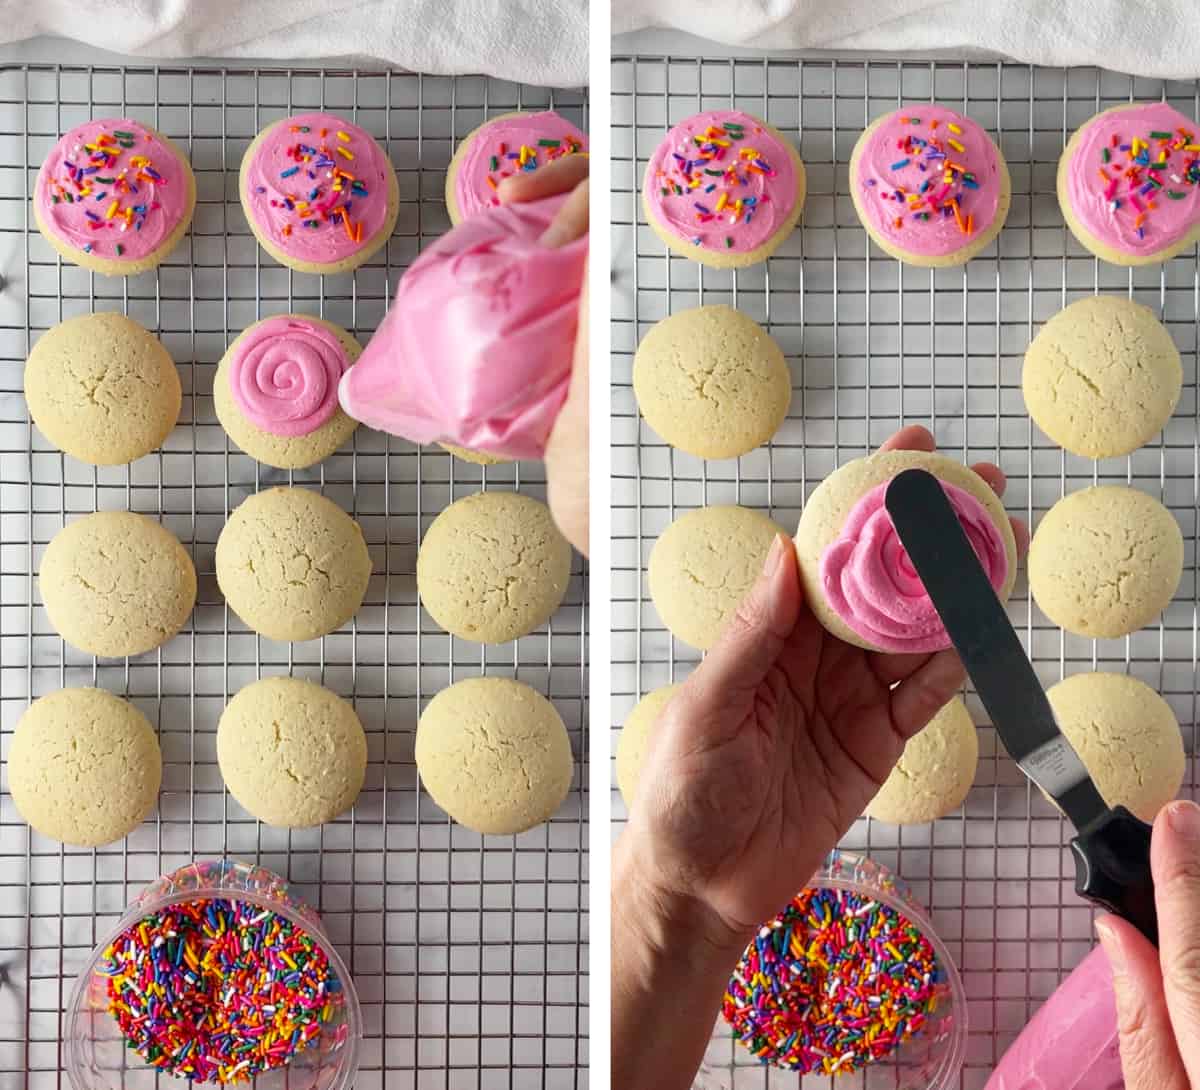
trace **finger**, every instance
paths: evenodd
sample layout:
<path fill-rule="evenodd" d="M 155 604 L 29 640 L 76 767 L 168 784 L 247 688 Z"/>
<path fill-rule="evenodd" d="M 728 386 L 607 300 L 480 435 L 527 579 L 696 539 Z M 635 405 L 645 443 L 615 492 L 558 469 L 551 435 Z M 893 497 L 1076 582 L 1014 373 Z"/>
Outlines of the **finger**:
<path fill-rule="evenodd" d="M 883 683 L 889 687 L 908 678 L 928 662 L 931 656 L 927 653 L 909 654 L 882 652 L 869 652 L 867 657 L 873 673 Z"/>
<path fill-rule="evenodd" d="M 880 446 L 880 451 L 903 450 L 930 452 L 936 451 L 936 440 L 928 429 L 920 425 L 909 425 L 903 427 Z"/>
<path fill-rule="evenodd" d="M 894 727 L 903 738 L 908 739 L 923 729 L 933 717 L 957 693 L 965 678 L 965 672 L 956 654 L 951 649 L 933 654 L 928 661 L 892 690 L 890 697 L 890 712 Z"/>
<path fill-rule="evenodd" d="M 567 192 L 573 189 L 588 175 L 590 160 L 586 154 L 570 154 L 557 159 L 534 171 L 514 173 L 500 182 L 497 193 L 502 203 L 512 203 L 535 200 Z"/>
<path fill-rule="evenodd" d="M 1027 555 L 1030 543 L 1030 533 L 1024 521 L 1016 518 L 1009 518 L 1014 537 L 1017 557 L 1019 561 Z"/>
<path fill-rule="evenodd" d="M 540 245 L 550 248 L 555 248 L 566 245 L 585 235 L 588 230 L 589 202 L 589 181 L 585 179 L 575 187 L 539 240 Z"/>
<path fill-rule="evenodd" d="M 562 533 L 581 554 L 588 555 L 590 526 L 589 515 L 589 349 L 588 340 L 589 318 L 589 296 L 586 275 L 580 301 L 579 321 L 568 393 L 548 438 L 544 455 L 548 504 L 552 517 Z"/>
<path fill-rule="evenodd" d="M 1193 1085 L 1200 1085 L 1200 807 L 1187 799 L 1168 804 L 1160 812 L 1154 824 L 1151 851 L 1151 866 L 1155 887 L 1160 939 L 1159 957 L 1168 1012 L 1181 1058 Z"/>
<path fill-rule="evenodd" d="M 998 466 L 992 463 L 978 463 L 971 466 L 972 471 L 982 478 L 997 495 L 1003 497 L 1008 482 L 1005 475 Z"/>
<path fill-rule="evenodd" d="M 1148 940 L 1130 924 L 1114 916 L 1097 918 L 1096 931 L 1112 969 L 1120 1050 L 1126 1090 L 1188 1090 L 1187 1076 L 1175 1041 L 1166 1001 L 1158 954 Z"/>

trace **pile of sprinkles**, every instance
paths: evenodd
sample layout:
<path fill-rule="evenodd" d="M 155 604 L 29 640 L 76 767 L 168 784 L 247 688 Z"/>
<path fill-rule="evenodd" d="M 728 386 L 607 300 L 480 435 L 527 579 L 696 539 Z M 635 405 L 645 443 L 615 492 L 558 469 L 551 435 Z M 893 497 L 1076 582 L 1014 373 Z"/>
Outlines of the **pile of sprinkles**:
<path fill-rule="evenodd" d="M 352 243 L 363 242 L 362 222 L 353 220 L 354 199 L 366 199 L 369 194 L 368 185 L 354 173 L 355 153 L 350 149 L 351 135 L 340 128 L 331 134 L 328 128 L 313 129 L 310 125 L 292 125 L 289 130 L 298 137 L 296 142 L 288 146 L 285 153 L 290 164 L 279 172 L 279 198 L 270 198 L 269 205 L 294 214 L 294 219 L 282 225 L 282 235 L 290 236 L 294 228 L 312 230 L 330 227 L 343 230 Z M 255 188 L 260 195 L 267 192 L 266 187 L 261 185 Z"/>
<path fill-rule="evenodd" d="M 729 983 L 723 1005 L 723 1015 L 742 1044 L 762 1062 L 807 1074 L 846 1074 L 887 1056 L 923 1027 L 938 1005 L 941 975 L 931 943 L 907 917 L 880 902 L 848 891 L 811 887 L 798 894 L 776 918 L 764 926 L 746 950 Z"/>
<path fill-rule="evenodd" d="M 531 172 L 557 159 L 582 152 L 584 147 L 582 140 L 574 135 L 567 135 L 562 138 L 540 138 L 535 146 L 523 143 L 511 149 L 506 142 L 498 142 L 488 158 L 487 184 L 493 190 L 492 205 L 499 205 L 499 197 L 494 195 L 503 179 L 519 172 Z"/>
<path fill-rule="evenodd" d="M 167 185 L 167 181 L 155 167 L 153 159 L 145 153 L 150 139 L 147 133 L 134 130 L 100 131 L 92 142 L 76 144 L 63 159 L 61 173 L 47 178 L 46 183 L 51 203 L 83 204 L 89 228 L 98 237 L 82 246 L 85 253 L 102 252 L 101 243 L 114 231 L 119 235 L 130 230 L 141 231 L 148 213 L 162 207 L 155 197 L 156 187 Z M 114 242 L 113 251 L 117 257 L 123 256 L 125 248 L 121 242 Z"/>
<path fill-rule="evenodd" d="M 887 167 L 892 176 L 890 183 L 878 187 L 879 200 L 894 202 L 896 206 L 892 212 L 892 223 L 897 230 L 909 225 L 916 229 L 937 220 L 953 218 L 962 235 L 970 236 L 975 230 L 972 191 L 979 190 L 980 184 L 963 141 L 963 126 L 948 120 L 939 133 L 940 121 L 933 117 L 926 122 L 920 116 L 901 113 L 896 120 L 911 127 L 896 142 L 896 160 Z M 877 186 L 876 178 L 867 178 L 867 187 Z"/>
<path fill-rule="evenodd" d="M 247 902 L 219 899 L 201 899 L 169 906 L 129 926 L 105 951 L 97 971 L 105 977 L 110 1012 L 117 1021 L 129 1047 L 155 1068 L 200 1083 L 237 1083 L 289 1063 L 295 1055 L 314 1043 L 342 1003 L 341 984 L 318 942 L 282 915 Z M 336 1032 L 335 1048 L 348 1033 L 344 1023 Z"/>
<path fill-rule="evenodd" d="M 1117 131 L 1112 134 L 1109 145 L 1099 148 L 1098 188 L 1111 211 L 1129 219 L 1139 239 L 1144 240 L 1159 199 L 1180 200 L 1188 196 L 1187 189 L 1200 183 L 1200 146 L 1193 132 L 1181 127 L 1174 130 L 1151 130 L 1126 140 Z"/>
<path fill-rule="evenodd" d="M 672 164 L 657 173 L 660 196 L 666 200 L 679 197 L 691 203 L 696 224 L 726 225 L 734 228 L 751 223 L 759 206 L 771 199 L 767 192 L 754 196 L 752 185 L 756 175 L 760 179 L 776 177 L 776 172 L 766 157 L 748 141 L 744 123 L 727 119 L 718 124 L 710 125 L 671 152 Z M 733 236 L 725 232 L 724 244 L 727 249 L 733 246 Z M 702 234 L 690 238 L 692 244 L 699 245 L 703 242 Z M 761 127 L 755 127 L 755 133 L 762 133 Z"/>

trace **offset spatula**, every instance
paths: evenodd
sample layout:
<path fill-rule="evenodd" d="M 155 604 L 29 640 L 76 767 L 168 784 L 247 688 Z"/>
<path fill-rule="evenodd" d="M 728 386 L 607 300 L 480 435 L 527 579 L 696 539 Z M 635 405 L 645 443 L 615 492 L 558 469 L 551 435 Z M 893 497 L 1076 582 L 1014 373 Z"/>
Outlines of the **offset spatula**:
<path fill-rule="evenodd" d="M 899 537 L 1006 749 L 1026 775 L 1056 801 L 1078 832 L 1069 843 L 1075 857 L 1077 893 L 1131 922 L 1153 942 L 1157 944 L 1157 924 L 1149 856 L 1151 828 L 1122 806 L 1107 807 L 1077 753 L 1058 728 L 1048 700 L 1008 618 L 936 477 L 923 470 L 911 469 L 899 473 L 888 485 L 884 502 Z"/>

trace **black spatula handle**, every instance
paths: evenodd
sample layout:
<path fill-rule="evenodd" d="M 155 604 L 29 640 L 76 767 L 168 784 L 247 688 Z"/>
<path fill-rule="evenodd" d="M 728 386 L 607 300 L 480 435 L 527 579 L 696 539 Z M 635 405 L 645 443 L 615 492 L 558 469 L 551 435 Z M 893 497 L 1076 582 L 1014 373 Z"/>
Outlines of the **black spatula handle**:
<path fill-rule="evenodd" d="M 1133 923 L 1153 944 L 1158 945 L 1158 931 L 1153 883 L 1150 867 L 1151 826 L 1143 822 L 1121 805 L 1104 812 L 1069 842 L 1076 862 L 1076 893 Z"/>

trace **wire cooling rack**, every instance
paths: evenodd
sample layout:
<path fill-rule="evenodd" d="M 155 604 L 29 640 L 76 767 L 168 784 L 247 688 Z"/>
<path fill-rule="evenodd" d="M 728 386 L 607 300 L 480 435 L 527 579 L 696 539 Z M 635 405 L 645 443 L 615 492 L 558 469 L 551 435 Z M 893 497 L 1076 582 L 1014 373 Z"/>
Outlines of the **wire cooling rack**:
<path fill-rule="evenodd" d="M 443 174 L 457 141 L 492 113 L 551 106 L 586 127 L 586 97 L 485 80 L 339 70 L 24 66 L 0 69 L 0 546 L 0 735 L 5 747 L 29 699 L 68 685 L 96 684 L 132 699 L 158 728 L 164 759 L 163 786 L 156 814 L 118 845 L 90 851 L 66 849 L 27 830 L 5 791 L 0 802 L 0 1086 L 63 1086 L 60 1011 L 87 953 L 148 881 L 196 858 L 227 854 L 275 869 L 321 913 L 357 984 L 367 1030 L 357 1090 L 385 1086 L 474 1090 L 586 1086 L 587 707 L 585 573 L 577 558 L 565 604 L 546 627 L 514 643 L 488 648 L 446 636 L 418 607 L 414 576 L 417 541 L 433 517 L 452 500 L 485 487 L 545 494 L 540 463 L 477 468 L 360 427 L 351 446 L 310 471 L 275 472 L 233 449 L 216 420 L 211 395 L 214 369 L 230 340 L 258 317 L 292 311 L 321 315 L 366 338 L 380 321 L 402 272 L 425 242 L 447 229 Z M 398 172 L 401 199 L 398 226 L 385 251 L 351 275 L 323 278 L 290 272 L 265 257 L 247 228 L 237 197 L 237 168 L 246 145 L 266 123 L 305 107 L 344 113 L 385 143 Z M 198 182 L 198 205 L 190 235 L 155 273 L 113 281 L 61 262 L 32 225 L 28 199 L 41 161 L 61 132 L 89 117 L 126 114 L 154 125 L 188 150 Z M 568 727 L 579 764 L 568 800 L 548 824 L 516 837 L 481 837 L 451 822 L 420 790 L 412 754 L 416 720 L 426 700 L 455 679 L 481 673 L 518 677 L 552 698 Z M 92 469 L 60 454 L 29 426 L 22 396 L 22 364 L 39 333 L 66 317 L 101 309 L 125 311 L 160 336 L 179 366 L 184 389 L 182 419 L 162 450 L 127 467 Z M 322 640 L 288 646 L 254 636 L 225 608 L 214 577 L 213 546 L 230 510 L 251 492 L 280 482 L 317 486 L 360 521 L 376 571 L 355 622 Z M 187 628 L 159 651 L 132 660 L 100 663 L 65 646 L 49 626 L 37 595 L 35 572 L 45 544 L 67 518 L 113 507 L 160 516 L 193 553 L 199 573 L 199 603 Z M 215 724 L 230 694 L 260 676 L 284 672 L 310 677 L 353 700 L 367 732 L 370 758 L 365 787 L 353 812 L 318 829 L 290 831 L 262 827 L 225 793 L 215 759 Z"/>
<path fill-rule="evenodd" d="M 1180 720 L 1189 759 L 1184 794 L 1193 794 L 1197 642 L 1197 514 L 1200 501 L 1196 368 L 1200 275 L 1195 249 L 1161 266 L 1126 271 L 1096 261 L 1067 234 L 1055 197 L 1056 162 L 1069 134 L 1094 112 L 1125 101 L 1166 98 L 1190 117 L 1200 116 L 1200 88 L 1194 84 L 1167 84 L 1090 69 L 1046 70 L 1011 64 L 644 57 L 613 59 L 614 447 L 613 521 L 614 715 L 618 726 L 641 693 L 686 676 L 699 656 L 667 634 L 649 599 L 643 574 L 649 550 L 662 530 L 683 511 L 705 504 L 736 502 L 768 512 L 786 527 L 795 527 L 805 497 L 834 467 L 877 446 L 904 421 L 928 424 L 945 452 L 968 461 L 995 460 L 1009 476 L 1006 507 L 1033 523 L 1063 494 L 1097 482 L 1129 483 L 1163 500 L 1179 519 L 1186 542 L 1183 582 L 1161 621 L 1123 640 L 1092 641 L 1064 634 L 1032 606 L 1022 572 L 1009 611 L 1044 683 L 1094 668 L 1135 674 L 1164 695 Z M 976 784 L 960 811 L 931 825 L 902 829 L 861 819 L 843 841 L 897 871 L 932 914 L 963 974 L 969 1002 L 969 1045 L 962 1086 L 976 1090 L 1033 1012 L 1092 945 L 1091 912 L 1073 894 L 1073 868 L 1063 847 L 1069 829 L 1004 754 L 990 725 L 984 725 Z M 850 204 L 847 165 L 855 139 L 874 117 L 903 103 L 934 100 L 963 110 L 992 133 L 1010 164 L 1013 205 L 1000 239 L 965 267 L 937 271 L 902 266 L 871 245 Z M 1185 387 L 1174 417 L 1160 437 L 1128 458 L 1093 462 L 1062 453 L 1029 423 L 1020 389 L 1022 353 L 1040 325 L 1069 301 L 1092 292 L 1129 293 L 1164 319 L 1184 357 Z M 696 111 L 734 106 L 761 116 L 796 142 L 809 173 L 802 225 L 765 264 L 736 272 L 710 269 L 671 255 L 645 223 L 638 195 L 645 162 L 669 126 Z M 794 377 L 791 415 L 770 444 L 735 461 L 706 462 L 668 448 L 639 418 L 630 380 L 633 350 L 651 325 L 670 313 L 703 303 L 730 303 L 764 324 L 786 353 Z M 730 1037 L 716 1033 L 707 1060 L 739 1089 L 794 1086 L 796 1077 L 760 1068 Z M 842 1085 L 893 1085 L 891 1079 L 857 1077 Z M 976 723 L 987 723 L 977 699 L 967 695 Z M 625 814 L 614 790 L 614 813 Z"/>

